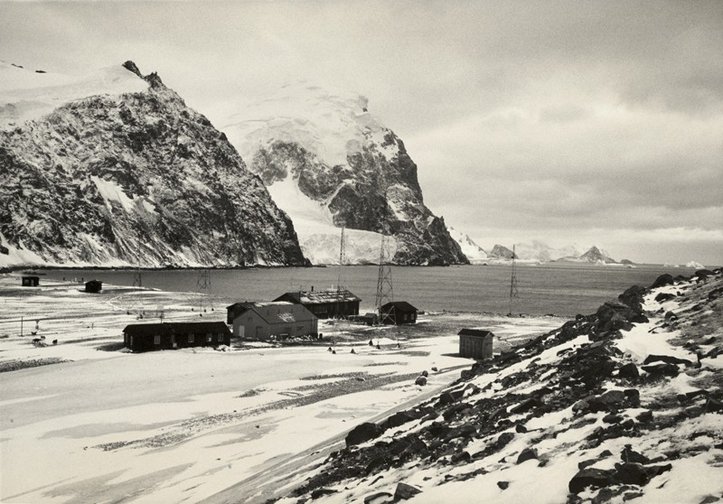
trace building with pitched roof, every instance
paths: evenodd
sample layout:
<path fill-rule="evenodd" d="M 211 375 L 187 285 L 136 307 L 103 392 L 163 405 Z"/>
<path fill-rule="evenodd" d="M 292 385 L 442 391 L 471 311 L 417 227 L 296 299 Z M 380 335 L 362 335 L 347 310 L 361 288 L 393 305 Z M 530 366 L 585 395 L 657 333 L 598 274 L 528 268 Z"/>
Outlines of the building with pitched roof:
<path fill-rule="evenodd" d="M 245 339 L 262 340 L 275 339 L 283 339 L 310 335 L 315 337 L 318 333 L 318 318 L 302 305 L 284 301 L 275 301 L 273 302 L 248 302 L 236 303 L 227 307 L 227 322 L 233 326 L 233 336 Z"/>
<path fill-rule="evenodd" d="M 204 346 L 230 345 L 230 338 L 231 334 L 225 323 L 221 321 L 214 322 L 177 322 L 132 324 L 127 326 L 123 329 L 124 341 L 125 346 L 135 352 L 142 351 Z"/>

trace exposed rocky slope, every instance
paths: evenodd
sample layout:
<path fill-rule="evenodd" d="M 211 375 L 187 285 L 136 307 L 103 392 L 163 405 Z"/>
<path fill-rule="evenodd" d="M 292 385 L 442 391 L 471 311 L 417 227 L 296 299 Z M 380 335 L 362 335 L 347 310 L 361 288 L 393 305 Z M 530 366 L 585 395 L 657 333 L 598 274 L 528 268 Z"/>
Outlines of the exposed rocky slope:
<path fill-rule="evenodd" d="M 506 259 L 510 260 L 514 257 L 517 258 L 516 254 L 514 254 L 512 250 L 504 246 L 499 244 L 495 244 L 492 249 L 488 254 L 490 258 L 501 259 Z"/>
<path fill-rule="evenodd" d="M 338 242 L 339 227 L 344 226 L 348 229 L 347 241 L 352 250 L 371 250 L 367 256 L 349 256 L 350 262 L 378 262 L 379 233 L 386 231 L 395 237 L 393 261 L 399 264 L 432 265 L 468 263 L 457 242 L 450 237 L 443 219 L 434 215 L 425 205 L 417 177 L 417 169 L 400 138 L 368 112 L 366 98 L 331 92 L 303 83 L 286 86 L 268 99 L 238 106 L 243 110 L 234 116 L 218 122 L 255 173 L 259 174 L 279 206 L 291 216 L 303 247 L 314 263 L 316 250 L 322 254 L 327 247 L 319 247 L 317 243 Z"/>
<path fill-rule="evenodd" d="M 619 264 L 616 260 L 610 257 L 608 253 L 593 245 L 592 247 L 582 254 L 578 256 L 569 256 L 560 258 L 559 261 L 564 262 L 577 262 L 597 264 Z"/>
<path fill-rule="evenodd" d="M 442 394 L 378 423 L 360 424 L 347 435 L 345 447 L 314 468 L 305 483 L 283 502 L 353 502 L 378 503 L 406 501 L 434 503 L 501 502 L 567 503 L 628 501 L 702 504 L 721 501 L 723 481 L 720 477 L 723 460 L 723 376 L 721 372 L 723 345 L 723 271 L 698 271 L 691 280 L 663 274 L 650 289 L 634 286 L 589 316 L 579 315 L 559 328 L 489 361 L 477 363 Z"/>
<path fill-rule="evenodd" d="M 0 239 L 7 253 L 0 254 L 0 265 L 16 264 L 107 265 L 127 265 L 139 262 L 144 266 L 305 264 L 291 221 L 276 207 L 260 179 L 246 170 L 244 162 L 228 140 L 204 116 L 187 107 L 179 95 L 164 85 L 155 73 L 143 77 L 131 61 L 89 79 L 48 87 L 29 86 L 29 92 L 4 93 L 19 105 L 5 104 L 6 129 L 0 131 Z M 44 113 L 50 103 L 52 112 L 24 123 L 12 125 L 37 109 Z M 39 96 L 30 108 L 22 108 L 33 96 Z M 2 71 L 20 71 L 16 67 Z"/>

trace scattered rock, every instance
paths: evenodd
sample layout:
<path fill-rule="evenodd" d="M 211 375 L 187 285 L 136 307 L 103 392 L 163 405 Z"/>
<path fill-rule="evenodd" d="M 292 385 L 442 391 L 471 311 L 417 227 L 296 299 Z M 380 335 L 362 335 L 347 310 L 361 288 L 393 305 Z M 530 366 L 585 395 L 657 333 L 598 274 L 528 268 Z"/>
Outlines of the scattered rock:
<path fill-rule="evenodd" d="M 644 365 L 659 361 L 667 363 L 676 365 L 681 364 L 688 366 L 692 364 L 692 361 L 672 356 L 651 354 L 647 356 L 643 363 Z"/>
<path fill-rule="evenodd" d="M 659 293 L 654 299 L 655 299 L 655 301 L 660 303 L 673 299 L 675 299 L 676 296 L 674 294 L 666 293 Z"/>
<path fill-rule="evenodd" d="M 420 375 L 426 377 L 428 377 L 428 371 L 424 370 L 423 370 Z"/>
<path fill-rule="evenodd" d="M 528 448 L 523 449 L 517 459 L 517 464 L 520 464 L 528 460 L 533 459 L 538 459 L 537 450 L 532 448 L 526 447 Z"/>
<path fill-rule="evenodd" d="M 415 385 L 424 386 L 427 384 L 427 377 L 423 376 L 418 376 L 415 381 Z"/>
<path fill-rule="evenodd" d="M 393 494 L 386 492 L 377 492 L 369 495 L 364 498 L 364 504 L 383 504 L 387 503 L 392 502 L 393 498 Z"/>
<path fill-rule="evenodd" d="M 621 367 L 618 372 L 618 376 L 621 378 L 632 379 L 637 379 L 639 376 L 639 372 L 636 365 L 633 363 L 629 363 L 622 366 Z"/>
<path fill-rule="evenodd" d="M 679 374 L 679 370 L 678 366 L 674 364 L 664 363 L 658 363 L 645 366 L 641 366 L 641 370 L 642 369 L 651 375 L 656 376 L 665 376 L 674 377 Z"/>
<path fill-rule="evenodd" d="M 651 289 L 653 289 L 664 286 L 674 284 L 674 278 L 669 274 L 662 274 L 655 280 L 651 286 Z"/>
<path fill-rule="evenodd" d="M 347 435 L 345 439 L 347 447 L 360 444 L 377 437 L 382 433 L 382 429 L 375 423 L 365 422 L 352 429 Z"/>
<path fill-rule="evenodd" d="M 499 481 L 498 480 L 497 485 L 500 489 L 505 490 L 509 487 L 509 482 L 507 481 Z"/>
<path fill-rule="evenodd" d="M 520 424 L 518 423 L 515 427 L 516 432 L 519 433 L 524 433 L 528 432 L 527 428 L 522 424 Z"/>
<path fill-rule="evenodd" d="M 599 488 L 607 486 L 613 482 L 613 478 L 614 472 L 610 470 L 605 470 L 593 468 L 587 468 L 579 471 L 569 482 L 568 486 L 570 493 L 574 493 L 576 494 L 588 487 Z"/>
<path fill-rule="evenodd" d="M 414 486 L 407 484 L 403 482 L 397 483 L 397 486 L 394 495 L 394 500 L 405 500 L 409 499 L 415 495 L 421 493 L 420 489 Z"/>
<path fill-rule="evenodd" d="M 313 490 L 311 494 L 311 499 L 313 500 L 317 499 L 326 495 L 331 495 L 329 494 L 337 493 L 337 490 L 330 489 L 324 488 L 319 488 L 314 490 Z"/>
<path fill-rule="evenodd" d="M 653 419 L 653 415 L 652 411 L 649 410 L 641 412 L 639 415 L 636 416 L 636 420 L 641 423 L 647 423 L 652 421 Z"/>

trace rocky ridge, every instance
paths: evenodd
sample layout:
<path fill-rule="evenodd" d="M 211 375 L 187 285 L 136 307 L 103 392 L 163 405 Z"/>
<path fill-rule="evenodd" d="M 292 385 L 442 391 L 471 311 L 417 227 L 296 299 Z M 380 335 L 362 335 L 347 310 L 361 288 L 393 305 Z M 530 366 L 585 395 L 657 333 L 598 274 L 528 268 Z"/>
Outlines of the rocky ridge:
<path fill-rule="evenodd" d="M 306 263 L 290 219 L 277 208 L 260 179 L 248 171 L 237 151 L 206 117 L 189 108 L 178 94 L 163 84 L 157 73 L 143 76 L 133 62 L 125 62 L 123 72 L 142 83 L 140 92 L 102 93 L 77 98 L 77 86 L 69 93 L 54 92 L 54 96 L 74 97 L 46 115 L 0 131 L 0 241 L 3 247 L 0 264 L 83 265 L 121 266 L 139 263 L 144 267 L 185 266 L 301 265 Z M 104 81 L 88 88 L 97 93 L 103 89 Z"/>
<path fill-rule="evenodd" d="M 402 502 L 555 502 L 579 503 L 622 502 L 642 497 L 641 502 L 711 503 L 719 501 L 723 495 L 720 467 L 723 463 L 723 381 L 720 355 L 723 351 L 723 270 L 700 270 L 690 279 L 662 274 L 650 288 L 634 286 L 590 315 L 577 317 L 556 330 L 462 372 L 461 379 L 434 398 L 377 423 L 360 424 L 347 435 L 345 448 L 331 454 L 285 502 Z"/>

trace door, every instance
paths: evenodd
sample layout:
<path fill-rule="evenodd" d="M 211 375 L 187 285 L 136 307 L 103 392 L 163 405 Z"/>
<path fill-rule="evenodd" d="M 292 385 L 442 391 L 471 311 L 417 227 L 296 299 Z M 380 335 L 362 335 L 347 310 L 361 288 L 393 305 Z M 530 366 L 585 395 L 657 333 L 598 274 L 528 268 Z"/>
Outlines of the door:
<path fill-rule="evenodd" d="M 243 325 L 238 325 L 237 328 L 237 334 L 236 334 L 239 338 L 243 339 L 245 334 L 245 326 Z"/>

